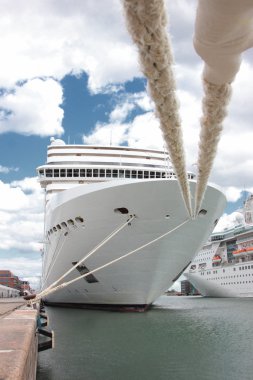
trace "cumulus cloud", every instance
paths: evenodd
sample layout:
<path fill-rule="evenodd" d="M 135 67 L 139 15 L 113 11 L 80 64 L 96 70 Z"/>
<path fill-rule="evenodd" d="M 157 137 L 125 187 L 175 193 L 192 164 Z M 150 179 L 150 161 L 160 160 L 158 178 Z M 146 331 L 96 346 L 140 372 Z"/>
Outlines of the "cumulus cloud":
<path fill-rule="evenodd" d="M 43 237 L 43 201 L 44 203 L 43 193 L 38 184 L 36 178 L 26 178 L 21 181 L 15 181 L 9 184 L 4 183 L 0 180 L 0 249 L 6 250 L 9 249 L 17 249 L 21 251 L 25 251 L 38 252 L 41 247 L 41 241 Z"/>
<path fill-rule="evenodd" d="M 65 0 L 58 2 L 35 0 L 28 4 L 25 0 L 15 2 L 15 7 L 5 2 L 0 4 L 0 45 L 2 53 L 0 64 L 0 87 L 13 87 L 18 80 L 31 79 L 38 77 L 53 77 L 59 80 L 69 73 L 77 75 L 84 71 L 89 75 L 89 88 L 95 93 L 108 84 L 127 81 L 135 76 L 138 71 L 137 55 L 126 30 L 123 16 L 121 3 L 117 0 L 105 0 L 99 3 L 99 7 L 91 0 L 70 2 Z"/>
<path fill-rule="evenodd" d="M 7 167 L 0 165 L 0 173 L 4 173 L 7 174 L 12 171 L 16 172 L 20 169 L 19 168 Z"/>
<path fill-rule="evenodd" d="M 141 147 L 163 149 L 164 147 L 164 143 L 158 120 L 155 116 L 153 110 L 154 106 L 146 92 L 139 92 L 141 93 L 130 94 L 126 94 L 120 97 L 117 104 L 109 115 L 109 123 L 97 123 L 95 129 L 88 135 L 83 135 L 83 142 L 87 144 L 92 144 L 105 145 L 103 144 L 116 145 L 127 144 L 132 147 Z M 145 113 L 138 114 L 128 122 L 125 121 L 129 115 L 134 110 L 138 110 Z"/>
<path fill-rule="evenodd" d="M 214 230 L 214 232 L 217 232 L 224 231 L 224 230 L 232 228 L 240 224 L 245 224 L 243 214 L 237 211 L 230 214 L 223 214 L 223 215 L 219 220 Z"/>
<path fill-rule="evenodd" d="M 55 135 L 59 135 L 63 133 L 63 129 L 61 125 L 63 117 L 63 110 L 59 107 L 63 100 L 63 94 L 62 89 L 59 83 L 52 79 L 47 79 L 45 80 L 37 78 L 15 86 L 13 90 L 5 93 L 0 98 L 0 108 L 2 111 L 0 114 L 0 133 L 14 132 L 26 135 L 37 135 L 42 136 Z"/>

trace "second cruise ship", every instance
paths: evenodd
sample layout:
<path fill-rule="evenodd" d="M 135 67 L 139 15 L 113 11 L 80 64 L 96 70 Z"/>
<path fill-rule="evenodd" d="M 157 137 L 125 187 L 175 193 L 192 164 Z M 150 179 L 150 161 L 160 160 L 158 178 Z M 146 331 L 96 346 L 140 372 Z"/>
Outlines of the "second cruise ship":
<path fill-rule="evenodd" d="M 187 278 L 203 296 L 216 297 L 253 297 L 253 194 L 245 201 L 242 213 L 238 213 L 237 224 L 232 228 L 219 232 L 213 233 L 187 269 L 184 274 Z"/>

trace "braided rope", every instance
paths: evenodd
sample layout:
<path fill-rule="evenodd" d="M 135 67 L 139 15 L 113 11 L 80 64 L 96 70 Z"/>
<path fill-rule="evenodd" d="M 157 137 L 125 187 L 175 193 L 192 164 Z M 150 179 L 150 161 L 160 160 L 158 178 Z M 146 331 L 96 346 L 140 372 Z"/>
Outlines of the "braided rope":
<path fill-rule="evenodd" d="M 148 81 L 148 86 L 150 94 L 155 104 L 156 113 L 160 120 L 160 125 L 165 139 L 172 163 L 178 179 L 185 204 L 190 216 L 191 214 L 191 197 L 186 168 L 180 117 L 178 111 L 179 107 L 176 96 L 176 88 L 174 76 L 172 68 L 173 62 L 173 58 L 171 46 L 167 33 L 167 19 L 163 0 L 123 0 L 128 29 L 131 36 L 138 49 L 141 68 Z"/>
<path fill-rule="evenodd" d="M 218 144 L 222 130 L 222 123 L 227 114 L 227 106 L 231 96 L 231 85 L 227 83 L 219 85 L 213 84 L 204 79 L 203 80 L 203 86 L 205 94 L 202 103 L 202 109 L 203 115 L 201 119 L 201 127 L 198 160 L 198 173 L 195 197 L 195 206 L 194 215 L 196 217 L 200 209 L 210 173 L 212 168 L 216 153 Z"/>

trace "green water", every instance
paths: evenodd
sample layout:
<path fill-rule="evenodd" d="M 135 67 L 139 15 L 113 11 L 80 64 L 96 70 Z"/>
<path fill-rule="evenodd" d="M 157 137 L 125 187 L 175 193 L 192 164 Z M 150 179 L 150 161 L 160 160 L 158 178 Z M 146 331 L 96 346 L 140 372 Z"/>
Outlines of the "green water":
<path fill-rule="evenodd" d="M 155 308 L 145 313 L 127 313 L 51 308 L 46 308 L 50 321 L 50 327 L 55 331 L 55 349 L 39 353 L 37 380 L 134 380 L 168 380 L 214 380 L 253 380 L 253 299 L 207 299 L 196 297 L 171 297 L 163 296 L 157 302 Z"/>

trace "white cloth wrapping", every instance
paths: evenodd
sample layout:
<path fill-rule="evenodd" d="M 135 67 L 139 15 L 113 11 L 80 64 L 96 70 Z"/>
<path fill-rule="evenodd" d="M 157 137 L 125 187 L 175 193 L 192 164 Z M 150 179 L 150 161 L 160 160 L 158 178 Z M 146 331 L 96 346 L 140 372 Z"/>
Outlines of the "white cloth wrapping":
<path fill-rule="evenodd" d="M 240 67 L 241 59 L 241 53 L 249 48 L 253 46 L 253 0 L 199 0 L 196 17 L 195 27 L 194 46 L 196 51 L 205 62 L 203 77 L 209 82 L 215 84 L 223 84 L 232 82 Z"/>

